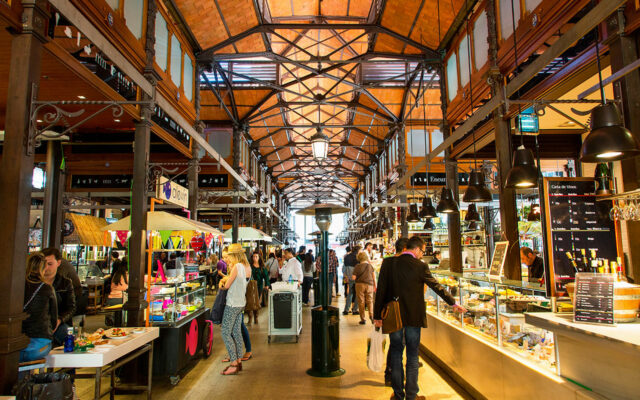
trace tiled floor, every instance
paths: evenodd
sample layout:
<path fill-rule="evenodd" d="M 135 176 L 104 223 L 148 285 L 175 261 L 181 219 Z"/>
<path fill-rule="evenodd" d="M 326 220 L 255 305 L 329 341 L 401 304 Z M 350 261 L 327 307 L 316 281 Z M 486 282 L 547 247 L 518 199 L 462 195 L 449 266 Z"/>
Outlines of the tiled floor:
<path fill-rule="evenodd" d="M 227 355 L 220 337 L 220 329 L 216 326 L 214 334 L 214 349 L 211 357 L 199 361 L 182 379 L 176 386 L 172 386 L 166 377 L 154 380 L 153 399 L 187 400 L 210 399 L 351 399 L 355 400 L 388 399 L 393 391 L 384 385 L 383 373 L 373 373 L 366 367 L 366 344 L 371 325 L 358 325 L 358 315 L 340 316 L 340 341 L 341 367 L 347 371 L 343 376 L 334 378 L 314 378 L 305 373 L 311 365 L 311 308 L 303 308 L 303 329 L 299 343 L 284 337 L 277 337 L 267 344 L 267 309 L 261 310 L 258 324 L 249 327 L 253 349 L 253 359 L 243 363 L 243 370 L 238 376 L 223 376 L 219 374 L 225 365 L 220 360 Z M 429 399 L 463 399 L 468 397 L 456 391 L 455 384 L 449 382 L 423 360 L 424 365 L 420 370 L 419 382 L 422 394 Z M 88 380 L 78 381 L 78 394 L 81 399 L 93 399 L 93 382 Z M 101 324 L 99 317 L 90 317 L 87 328 Z M 133 396 L 118 396 L 117 398 L 144 399 L 144 394 Z M 342 296 L 339 303 L 343 307 Z"/>

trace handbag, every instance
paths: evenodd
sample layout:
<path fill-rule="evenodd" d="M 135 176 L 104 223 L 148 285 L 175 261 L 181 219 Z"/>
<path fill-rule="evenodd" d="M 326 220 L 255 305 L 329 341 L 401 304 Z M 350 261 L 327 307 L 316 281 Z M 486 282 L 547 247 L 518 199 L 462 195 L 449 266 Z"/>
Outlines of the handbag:
<path fill-rule="evenodd" d="M 245 311 L 254 311 L 260 309 L 260 302 L 257 283 L 253 278 L 247 283 L 246 290 L 246 300 Z"/>
<path fill-rule="evenodd" d="M 396 296 L 384 306 L 381 314 L 382 322 L 382 333 L 387 334 L 395 332 L 403 328 L 402 317 L 401 317 L 399 301 L 398 302 L 399 297 Z M 395 259 L 392 267 L 392 271 L 390 272 L 391 278 L 392 288 L 396 289 L 395 288 L 395 279 L 394 275 L 395 263 Z M 398 293 L 395 289 L 394 293 Z"/>
<path fill-rule="evenodd" d="M 74 391 L 70 376 L 66 373 L 53 372 L 55 373 L 36 374 L 34 375 L 27 375 L 13 387 L 13 392 L 18 400 L 72 400 Z"/>
<path fill-rule="evenodd" d="M 215 324 L 221 324 L 224 312 L 226 305 L 226 301 L 228 290 L 219 290 L 217 294 L 213 305 L 211 309 L 209 319 Z"/>

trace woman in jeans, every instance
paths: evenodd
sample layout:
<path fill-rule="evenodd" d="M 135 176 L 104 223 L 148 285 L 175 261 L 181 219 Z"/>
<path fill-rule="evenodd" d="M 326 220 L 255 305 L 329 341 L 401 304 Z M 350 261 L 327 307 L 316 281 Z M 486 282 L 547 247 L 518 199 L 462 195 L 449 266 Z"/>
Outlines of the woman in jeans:
<path fill-rule="evenodd" d="M 241 363 L 243 340 L 241 331 L 242 315 L 246 302 L 245 297 L 246 293 L 247 279 L 250 275 L 249 265 L 244 251 L 241 245 L 235 243 L 230 245 L 227 252 L 229 261 L 228 268 L 229 273 L 227 281 L 222 289 L 228 290 L 226 303 L 221 326 L 221 334 L 227 350 L 231 364 L 222 371 L 221 375 L 234 375 L 243 369 Z"/>
<path fill-rule="evenodd" d="M 20 362 L 34 361 L 45 357 L 51 349 L 53 333 L 58 326 L 57 301 L 53 287 L 43 281 L 45 266 L 45 258 L 42 253 L 37 252 L 30 255 L 27 260 L 23 311 L 29 315 L 22 323 L 22 331 L 30 340 L 28 346 L 20 352 Z"/>
<path fill-rule="evenodd" d="M 355 286 L 358 303 L 360 319 L 360 324 L 362 325 L 366 324 L 365 317 L 365 305 L 369 310 L 369 318 L 372 324 L 373 322 L 373 298 L 375 290 L 375 275 L 373 267 L 370 263 L 369 257 L 366 251 L 361 251 L 357 256 L 358 263 L 354 269 L 352 279 L 355 280 Z"/>
<path fill-rule="evenodd" d="M 306 253 L 304 260 L 303 267 L 303 272 L 302 295 L 302 302 L 305 306 L 309 306 L 309 295 L 313 282 L 314 266 L 313 257 L 310 253 Z"/>

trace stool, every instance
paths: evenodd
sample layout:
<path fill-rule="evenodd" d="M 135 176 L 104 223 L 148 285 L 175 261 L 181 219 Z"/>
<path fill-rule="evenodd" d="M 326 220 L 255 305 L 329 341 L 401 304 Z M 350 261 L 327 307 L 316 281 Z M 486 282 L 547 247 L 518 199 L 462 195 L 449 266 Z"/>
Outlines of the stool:
<path fill-rule="evenodd" d="M 33 361 L 24 362 L 20 362 L 18 365 L 18 372 L 26 372 L 30 371 L 39 370 L 38 372 L 44 373 L 45 371 L 44 370 L 46 366 L 46 359 L 42 358 L 42 359 L 33 360 Z"/>

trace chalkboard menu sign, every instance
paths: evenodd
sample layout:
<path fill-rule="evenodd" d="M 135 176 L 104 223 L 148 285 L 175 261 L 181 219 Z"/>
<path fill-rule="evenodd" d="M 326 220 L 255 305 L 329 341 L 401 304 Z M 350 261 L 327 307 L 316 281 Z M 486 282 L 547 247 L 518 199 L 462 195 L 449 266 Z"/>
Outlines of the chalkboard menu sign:
<path fill-rule="evenodd" d="M 590 272 L 587 258 L 597 258 L 609 260 L 616 260 L 617 256 L 616 231 L 614 222 L 609 218 L 609 212 L 612 206 L 612 202 L 606 201 L 596 201 L 596 181 L 589 178 L 545 178 L 544 183 L 547 226 L 547 238 L 548 242 L 546 247 L 549 256 L 550 266 L 545 266 L 545 275 L 551 277 L 551 296 L 565 295 L 566 291 L 565 284 L 574 281 L 576 272 Z"/>
<path fill-rule="evenodd" d="M 75 174 L 71 176 L 71 189 L 131 189 L 133 176 L 129 174 L 117 175 L 79 175 Z M 218 174 L 200 174 L 198 177 L 198 184 L 199 188 L 207 189 L 216 188 L 229 188 L 229 182 L 228 174 L 224 173 Z M 177 177 L 170 176 L 169 178 L 173 178 L 176 183 L 188 188 L 188 178 L 186 174 Z"/>
<path fill-rule="evenodd" d="M 492 278 L 498 279 L 502 277 L 504 268 L 504 264 L 509 244 L 509 241 L 502 241 L 500 242 L 496 242 L 493 254 L 492 261 L 490 266 L 489 277 Z"/>
<path fill-rule="evenodd" d="M 614 275 L 610 274 L 586 273 L 577 273 L 575 277 L 575 302 L 574 321 L 610 325 L 614 325 Z"/>

